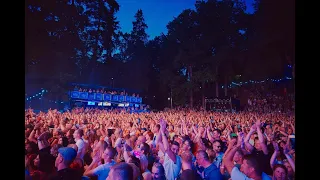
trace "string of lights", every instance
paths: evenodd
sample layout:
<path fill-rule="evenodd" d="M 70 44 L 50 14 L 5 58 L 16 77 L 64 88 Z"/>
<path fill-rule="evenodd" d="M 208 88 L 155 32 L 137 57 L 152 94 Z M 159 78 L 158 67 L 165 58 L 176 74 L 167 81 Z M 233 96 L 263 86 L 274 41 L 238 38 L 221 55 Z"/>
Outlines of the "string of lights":
<path fill-rule="evenodd" d="M 35 94 L 35 95 L 27 97 L 26 100 L 27 102 L 31 102 L 33 100 L 41 100 L 41 99 L 45 93 L 48 93 L 48 90 L 42 89 L 41 88 L 40 92 Z M 65 102 L 61 101 L 57 101 L 49 100 L 49 102 L 57 104 L 59 103 L 62 104 Z"/>
<path fill-rule="evenodd" d="M 230 82 L 232 83 L 228 85 L 228 88 L 232 88 L 232 86 L 241 86 L 245 84 L 250 84 L 248 83 L 252 84 L 263 83 L 267 81 L 278 82 L 286 80 L 290 80 L 293 78 L 287 77 L 283 77 L 285 78 L 277 79 L 268 79 L 270 78 L 260 81 L 255 81 L 251 80 L 243 82 L 237 82 L 239 83 L 234 82 Z M 224 86 L 221 87 L 224 88 Z"/>
<path fill-rule="evenodd" d="M 35 94 L 35 95 L 27 97 L 26 100 L 27 101 L 36 100 L 37 99 L 41 99 L 41 96 L 42 98 L 44 94 L 48 92 L 48 90 L 43 89 L 42 88 L 40 92 Z"/>

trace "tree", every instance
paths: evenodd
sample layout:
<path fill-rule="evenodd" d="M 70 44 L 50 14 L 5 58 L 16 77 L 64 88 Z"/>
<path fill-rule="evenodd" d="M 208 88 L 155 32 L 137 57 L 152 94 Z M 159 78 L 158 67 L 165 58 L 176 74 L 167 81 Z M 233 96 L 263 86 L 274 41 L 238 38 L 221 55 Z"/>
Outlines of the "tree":
<path fill-rule="evenodd" d="M 273 0 L 255 0 L 255 6 L 256 12 L 253 16 L 250 33 L 248 39 L 248 57 L 253 57 L 248 59 L 248 63 L 250 67 L 248 65 L 248 71 L 246 71 L 251 78 L 254 76 L 259 76 L 262 78 L 283 76 L 284 67 L 287 63 L 287 55 L 294 61 L 294 57 L 295 51 L 294 52 L 295 40 L 295 6 L 294 2 L 286 0 L 280 2 Z M 250 68 L 256 70 L 256 72 L 248 72 Z M 256 59 L 260 59 L 258 63 Z"/>
<path fill-rule="evenodd" d="M 244 5 L 243 1 L 196 1 L 196 11 L 190 10 L 185 10 L 176 18 L 167 25 L 168 31 L 168 37 L 177 48 L 174 58 L 174 64 L 176 64 L 178 71 L 185 70 L 185 80 L 181 86 L 185 87 L 184 91 L 188 91 L 190 99 L 189 103 L 192 108 L 193 104 L 193 92 L 201 92 L 202 100 L 204 103 L 205 89 L 212 81 L 216 81 L 216 88 L 219 87 L 219 77 L 223 77 L 225 79 L 233 74 L 232 69 L 228 68 L 234 59 L 229 55 L 238 51 L 240 51 L 236 48 L 244 39 L 239 31 L 243 26 L 242 22 L 244 17 Z M 229 72 L 224 74 L 221 72 Z M 217 88 L 216 93 L 218 93 L 218 88 Z M 173 71 L 177 71 L 175 68 Z"/>
<path fill-rule="evenodd" d="M 116 0 L 107 0 L 107 8 L 103 9 L 107 12 L 105 12 L 106 16 L 106 32 L 104 36 L 105 37 L 104 41 L 105 43 L 106 55 L 106 59 L 110 61 L 112 58 L 112 53 L 114 52 L 115 46 L 115 41 L 118 36 L 119 23 L 120 22 L 116 20 L 115 13 L 118 12 L 120 7 Z"/>
<path fill-rule="evenodd" d="M 196 9 L 199 15 L 199 25 L 201 29 L 202 36 L 201 37 L 201 44 L 205 45 L 208 53 L 209 57 L 212 61 L 211 63 L 214 70 L 216 86 L 216 96 L 219 96 L 219 82 L 224 81 L 226 85 L 229 78 L 234 75 L 234 73 L 231 65 L 237 60 L 236 56 L 235 54 L 239 52 L 241 48 L 244 38 L 238 31 L 244 29 L 247 17 L 244 12 L 245 10 L 245 2 L 240 0 L 238 1 L 196 1 Z"/>
<path fill-rule="evenodd" d="M 68 73 L 72 75 L 73 78 L 77 73 L 76 64 L 78 60 L 76 55 L 77 49 L 81 49 L 83 45 L 79 34 L 84 30 L 84 25 L 88 18 L 83 15 L 83 8 L 77 3 L 73 1 L 69 3 L 65 1 L 55 1 L 51 0 L 43 2 L 42 1 L 26 0 L 26 21 L 25 25 L 26 41 L 26 55 L 25 57 L 27 65 L 26 72 L 29 73 L 37 74 L 47 80 L 45 82 L 57 83 L 58 81 L 61 85 L 58 74 Z"/>
<path fill-rule="evenodd" d="M 122 33 L 120 30 L 118 34 L 117 32 L 117 36 L 115 40 L 116 48 L 116 53 L 114 55 L 114 59 L 121 62 L 125 63 L 131 60 L 133 55 L 133 54 L 128 51 L 128 50 L 130 43 L 131 37 L 129 33 Z"/>
<path fill-rule="evenodd" d="M 170 39 L 172 43 L 176 43 L 177 51 L 173 61 L 178 70 L 184 69 L 186 70 L 185 81 L 188 85 L 183 86 L 187 89 L 183 89 L 189 93 L 190 101 L 189 103 L 190 107 L 193 107 L 193 93 L 194 83 L 192 77 L 193 68 L 196 64 L 197 61 L 195 60 L 200 58 L 202 52 L 198 49 L 197 45 L 198 37 L 198 30 L 196 23 L 195 23 L 197 16 L 196 12 L 192 10 L 188 9 L 182 12 L 179 16 L 172 21 L 168 23 L 167 27 L 168 29 L 168 39 Z M 180 89 L 182 88 L 177 88 Z"/>
<path fill-rule="evenodd" d="M 82 77 L 91 77 L 90 83 L 98 83 L 93 81 L 99 79 L 99 75 L 100 73 L 96 71 L 101 64 L 102 63 L 110 62 L 112 58 L 112 54 L 115 49 L 115 40 L 119 27 L 119 22 L 115 19 L 115 14 L 119 9 L 119 4 L 114 0 L 101 0 L 95 1 L 83 0 L 86 7 L 86 15 L 91 18 L 86 28 L 86 33 L 84 33 L 84 39 L 86 39 L 86 50 L 85 54 L 88 54 L 88 61 L 85 72 Z"/>
<path fill-rule="evenodd" d="M 125 62 L 124 66 L 126 66 L 126 77 L 131 80 L 126 84 L 134 89 L 140 89 L 147 90 L 148 84 L 148 78 L 147 76 L 149 72 L 150 62 L 146 54 L 146 46 L 148 35 L 146 34 L 146 30 L 148 27 L 144 20 L 143 13 L 140 8 L 135 15 L 135 19 L 132 23 L 133 27 L 129 35 L 128 33 L 120 33 L 120 38 L 118 41 L 119 44 L 118 49 L 119 53 L 115 56 L 119 59 L 124 62 Z"/>
<path fill-rule="evenodd" d="M 146 30 L 148 27 L 146 23 L 145 22 L 142 10 L 140 8 L 135 15 L 136 16 L 134 16 L 136 20 L 132 22 L 133 26 L 133 30 L 131 31 L 132 41 L 133 39 L 133 44 L 137 46 L 141 45 L 141 46 L 145 44 L 146 43 L 148 39 L 148 35 L 146 34 Z"/>

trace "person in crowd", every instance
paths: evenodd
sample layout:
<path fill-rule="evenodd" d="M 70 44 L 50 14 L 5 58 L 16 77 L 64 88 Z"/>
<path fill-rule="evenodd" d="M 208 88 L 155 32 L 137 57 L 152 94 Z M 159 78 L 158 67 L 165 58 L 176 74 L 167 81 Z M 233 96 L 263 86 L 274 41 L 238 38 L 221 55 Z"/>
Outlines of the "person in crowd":
<path fill-rule="evenodd" d="M 272 170 L 269 165 L 269 154 L 265 140 L 266 139 L 262 132 L 261 127 L 261 121 L 257 117 L 253 117 L 257 120 L 256 121 L 251 127 L 249 132 L 245 138 L 245 145 L 249 152 L 251 154 L 255 155 L 259 162 L 260 162 L 262 170 L 268 174 L 272 174 Z M 250 136 L 255 132 L 257 132 L 257 136 L 259 136 L 254 139 L 254 146 L 252 146 L 249 142 L 249 140 Z"/>
<path fill-rule="evenodd" d="M 52 146 L 50 150 L 50 154 L 54 157 L 56 158 L 58 155 L 58 149 L 62 147 L 63 147 L 63 146 L 59 144 L 56 144 Z"/>
<path fill-rule="evenodd" d="M 201 178 L 199 174 L 198 175 L 195 169 L 193 169 L 193 165 L 192 161 L 193 155 L 190 151 L 185 151 L 181 153 L 182 165 L 182 169 L 180 174 L 178 180 L 189 180 L 187 179 L 194 180 L 201 180 Z"/>
<path fill-rule="evenodd" d="M 229 145 L 229 149 L 228 153 L 224 156 L 223 161 L 224 166 L 228 172 L 231 176 L 231 179 L 244 180 L 248 179 L 267 180 L 271 180 L 271 179 L 268 175 L 263 172 L 257 157 L 255 154 L 251 154 L 245 155 L 243 159 L 244 159 L 242 164 L 240 168 L 236 167 L 233 161 L 233 158 L 236 152 L 241 146 L 241 141 L 240 139 L 235 143 L 230 143 Z"/>
<path fill-rule="evenodd" d="M 75 131 L 74 132 L 73 136 L 75 141 L 78 148 L 77 157 L 80 157 L 78 158 L 83 159 L 84 154 L 85 156 L 86 148 L 86 144 L 83 139 L 84 138 L 82 138 L 84 134 L 83 135 L 83 130 L 81 129 L 79 129 Z"/>
<path fill-rule="evenodd" d="M 179 150 L 179 143 L 175 142 L 176 141 L 172 142 L 171 147 L 169 144 L 168 139 L 166 136 L 166 126 L 167 124 L 165 120 L 161 119 L 160 122 L 160 130 L 159 137 L 161 134 L 161 140 L 163 141 L 158 143 L 159 147 L 164 154 L 164 159 L 163 163 L 167 180 L 173 180 L 178 177 L 179 174 L 181 169 L 181 158 L 178 154 Z"/>
<path fill-rule="evenodd" d="M 140 156 L 140 169 L 144 180 L 145 179 L 152 179 L 152 174 L 150 170 L 148 168 L 149 163 L 147 158 L 146 156 L 142 156 L 141 158 Z"/>
<path fill-rule="evenodd" d="M 114 160 L 115 154 L 116 156 L 116 151 L 115 149 L 111 147 L 107 147 L 102 156 L 104 161 L 104 164 L 102 164 L 94 168 L 93 169 L 95 162 L 100 161 L 99 156 L 95 156 L 95 157 L 92 162 L 92 164 L 88 167 L 84 173 L 85 176 L 97 176 L 98 178 L 98 180 L 104 180 L 107 178 L 110 171 L 111 167 L 115 165 L 116 163 Z"/>
<path fill-rule="evenodd" d="M 220 166 L 222 162 L 222 158 L 224 154 L 222 151 L 222 144 L 221 140 L 215 140 L 213 143 L 213 149 L 216 153 L 216 157 L 215 155 L 216 158 L 214 160 L 214 164 L 218 167 L 216 168 L 220 168 Z"/>
<path fill-rule="evenodd" d="M 106 180 L 133 180 L 133 170 L 131 166 L 127 163 L 121 162 L 122 163 L 118 163 L 111 168 L 108 176 Z"/>
<path fill-rule="evenodd" d="M 82 176 L 82 175 L 75 170 L 70 168 L 70 166 L 74 159 L 76 158 L 77 154 L 76 150 L 70 147 L 63 147 L 58 149 L 58 155 L 55 161 L 55 167 L 57 168 L 57 172 L 54 173 L 50 175 L 48 179 L 51 180 L 56 180 L 60 179 L 67 180 L 72 179 L 76 180 L 80 180 Z"/>
<path fill-rule="evenodd" d="M 273 168 L 273 175 L 272 180 L 288 180 L 288 172 L 287 168 L 284 165 L 280 164 L 276 164 L 278 165 L 274 165 Z"/>
<path fill-rule="evenodd" d="M 162 164 L 160 163 L 154 163 L 152 167 L 152 176 L 153 180 L 166 180 L 165 171 L 165 170 Z"/>
<path fill-rule="evenodd" d="M 209 157 L 207 153 L 203 150 L 199 150 L 196 154 L 196 161 L 198 165 L 204 168 L 203 172 L 201 173 L 201 177 L 206 180 L 215 179 L 220 180 L 224 179 L 223 178 L 221 174 L 220 171 L 214 163 L 209 161 Z"/>

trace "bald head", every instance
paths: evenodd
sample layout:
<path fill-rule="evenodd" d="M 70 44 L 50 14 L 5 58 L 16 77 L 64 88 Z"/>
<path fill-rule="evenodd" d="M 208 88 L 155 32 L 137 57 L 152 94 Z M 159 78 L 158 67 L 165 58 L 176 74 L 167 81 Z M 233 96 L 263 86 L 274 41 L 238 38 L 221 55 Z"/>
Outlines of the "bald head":
<path fill-rule="evenodd" d="M 192 157 L 193 157 L 191 152 L 189 151 L 184 151 L 181 155 L 182 162 L 184 162 L 190 164 L 192 163 Z"/>
<path fill-rule="evenodd" d="M 127 163 L 121 162 L 123 163 L 119 163 L 113 166 L 112 167 L 106 180 L 133 180 L 133 168 Z"/>
<path fill-rule="evenodd" d="M 144 136 L 139 136 L 136 142 L 137 147 L 138 146 L 141 145 L 141 144 L 146 142 L 146 137 Z"/>
<path fill-rule="evenodd" d="M 202 150 L 198 150 L 200 151 L 197 151 L 196 155 L 196 159 L 198 164 L 201 165 L 203 164 L 203 161 L 209 161 L 209 157 L 207 153 L 205 152 L 207 151 Z"/>

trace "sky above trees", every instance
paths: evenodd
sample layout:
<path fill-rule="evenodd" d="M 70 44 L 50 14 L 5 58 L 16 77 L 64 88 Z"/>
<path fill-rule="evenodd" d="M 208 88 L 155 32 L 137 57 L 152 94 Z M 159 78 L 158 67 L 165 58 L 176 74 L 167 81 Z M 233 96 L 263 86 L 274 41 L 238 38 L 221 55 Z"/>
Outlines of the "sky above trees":
<path fill-rule="evenodd" d="M 120 6 L 120 10 L 116 14 L 116 16 L 120 22 L 120 26 L 123 32 L 130 32 L 132 29 L 132 21 L 134 21 L 134 16 L 138 9 L 142 9 L 145 19 L 147 26 L 148 24 L 147 34 L 149 35 L 149 39 L 153 39 L 155 36 L 159 36 L 162 33 L 167 34 L 167 30 L 166 26 L 173 18 L 178 16 L 183 10 L 188 9 L 195 9 L 195 4 L 196 0 L 117 0 Z M 246 0 L 247 10 L 245 10 L 249 13 L 253 13 L 254 11 L 252 6 L 253 0 Z"/>

